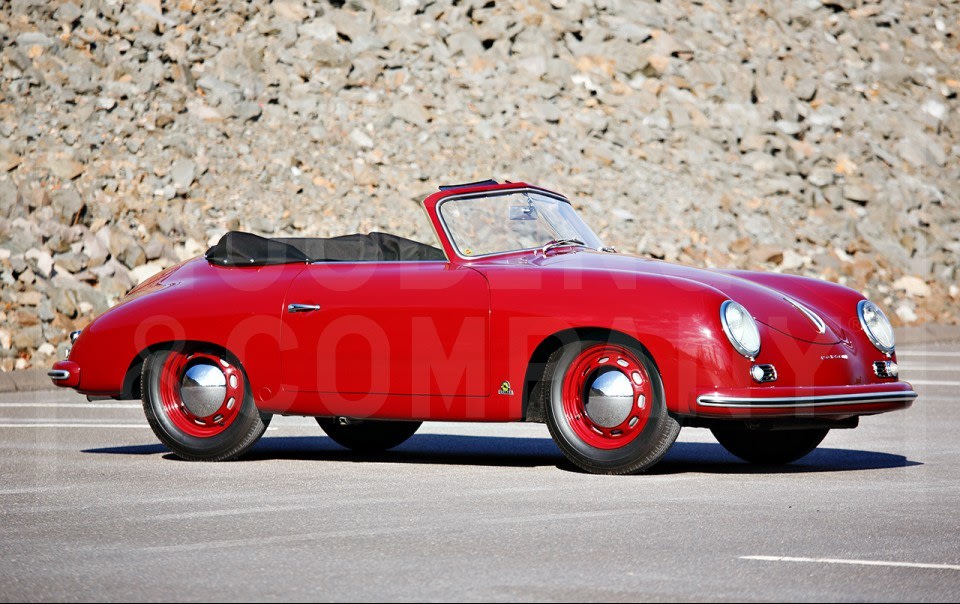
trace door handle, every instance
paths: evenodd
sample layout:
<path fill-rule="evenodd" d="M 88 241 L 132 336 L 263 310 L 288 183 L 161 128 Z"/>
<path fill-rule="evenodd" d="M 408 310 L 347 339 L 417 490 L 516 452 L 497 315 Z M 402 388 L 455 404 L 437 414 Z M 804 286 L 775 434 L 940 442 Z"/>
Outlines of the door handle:
<path fill-rule="evenodd" d="M 320 305 L 308 304 L 292 303 L 287 306 L 287 311 L 290 313 L 297 313 L 310 312 L 320 310 Z"/>

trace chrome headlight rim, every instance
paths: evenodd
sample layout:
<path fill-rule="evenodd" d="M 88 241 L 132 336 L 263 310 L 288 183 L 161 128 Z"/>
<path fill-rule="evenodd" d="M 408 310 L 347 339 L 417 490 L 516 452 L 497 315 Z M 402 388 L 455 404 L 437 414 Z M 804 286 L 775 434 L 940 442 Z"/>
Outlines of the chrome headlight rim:
<path fill-rule="evenodd" d="M 889 320 L 877 304 L 867 299 L 862 299 L 857 306 L 857 313 L 862 329 L 872 344 L 880 351 L 885 354 L 889 355 L 893 353 L 895 349 L 895 338 L 892 325 Z M 875 315 L 880 317 L 887 327 L 890 335 L 890 341 L 889 345 L 883 343 L 881 339 L 871 328 L 865 315 L 868 311 L 872 311 Z"/>
<path fill-rule="evenodd" d="M 761 345 L 759 329 L 756 322 L 746 308 L 741 304 L 732 300 L 725 300 L 720 307 L 720 317 L 723 330 L 731 344 L 739 354 L 751 360 L 757 357 L 761 349 Z M 750 324 L 756 334 L 757 344 L 755 349 L 749 349 L 735 336 L 727 321 L 727 310 L 732 305 L 741 309 L 742 315 L 748 319 Z"/>

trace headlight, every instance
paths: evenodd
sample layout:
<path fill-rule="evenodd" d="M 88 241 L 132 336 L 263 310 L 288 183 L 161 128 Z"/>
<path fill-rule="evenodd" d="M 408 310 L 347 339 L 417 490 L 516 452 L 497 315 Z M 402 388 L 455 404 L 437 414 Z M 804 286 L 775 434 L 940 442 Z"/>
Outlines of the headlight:
<path fill-rule="evenodd" d="M 894 351 L 895 339 L 892 325 L 880 308 L 870 300 L 862 300 L 858 303 L 857 310 L 858 316 L 864 331 L 873 345 L 883 353 L 889 354 Z"/>
<path fill-rule="evenodd" d="M 755 358 L 760 350 L 760 334 L 757 326 L 747 309 L 740 304 L 731 300 L 721 303 L 720 312 L 723 329 L 734 348 L 742 355 L 749 358 Z"/>

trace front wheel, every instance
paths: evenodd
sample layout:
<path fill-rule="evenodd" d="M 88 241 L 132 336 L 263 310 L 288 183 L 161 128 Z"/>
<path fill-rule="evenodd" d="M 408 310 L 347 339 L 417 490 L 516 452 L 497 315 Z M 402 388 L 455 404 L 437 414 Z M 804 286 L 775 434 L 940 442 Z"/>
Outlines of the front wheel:
<path fill-rule="evenodd" d="M 754 431 L 742 429 L 723 429 L 715 428 L 711 431 L 720 444 L 729 452 L 742 460 L 759 465 L 784 465 L 800 459 L 814 450 L 823 440 L 830 429 L 811 429 L 776 431 Z"/>
<path fill-rule="evenodd" d="M 346 420 L 342 421 L 337 418 L 325 418 L 317 417 L 317 421 L 323 431 L 335 442 L 344 447 L 355 451 L 369 453 L 386 451 L 400 445 L 411 437 L 423 423 L 412 421 L 364 420 Z"/>
<path fill-rule="evenodd" d="M 238 363 L 217 352 L 165 350 L 152 353 L 144 362 L 141 379 L 143 409 L 149 424 L 158 438 L 181 458 L 188 460 L 221 461 L 235 458 L 253 446 L 266 430 L 272 416 L 258 412 L 245 373 Z"/>
<path fill-rule="evenodd" d="M 667 412 L 660 375 L 650 356 L 637 347 L 615 342 L 593 341 L 579 341 L 564 346 L 552 354 L 546 365 L 541 391 L 548 428 L 557 445 L 571 462 L 589 472 L 601 474 L 628 474 L 641 472 L 653 466 L 664 456 L 677 437 L 681 426 Z"/>

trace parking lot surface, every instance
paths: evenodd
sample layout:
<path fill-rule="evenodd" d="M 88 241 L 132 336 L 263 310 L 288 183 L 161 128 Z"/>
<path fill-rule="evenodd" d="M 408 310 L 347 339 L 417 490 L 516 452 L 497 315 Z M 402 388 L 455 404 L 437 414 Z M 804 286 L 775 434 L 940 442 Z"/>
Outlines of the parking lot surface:
<path fill-rule="evenodd" d="M 588 476 L 566 462 L 542 425 L 425 424 L 417 435 L 393 452 L 368 457 L 344 451 L 325 437 L 311 418 L 277 418 L 253 452 L 235 463 L 191 463 L 178 460 L 154 438 L 136 401 L 91 403 L 69 391 L 0 394 L 0 600 L 23 600 L 657 600 L 893 600 L 956 601 L 960 594 L 960 345 L 915 345 L 900 352 L 902 375 L 921 395 L 910 410 L 862 419 L 859 429 L 833 431 L 813 454 L 786 468 L 754 468 L 727 454 L 706 430 L 685 429 L 663 462 L 646 475 L 624 477 Z"/>

